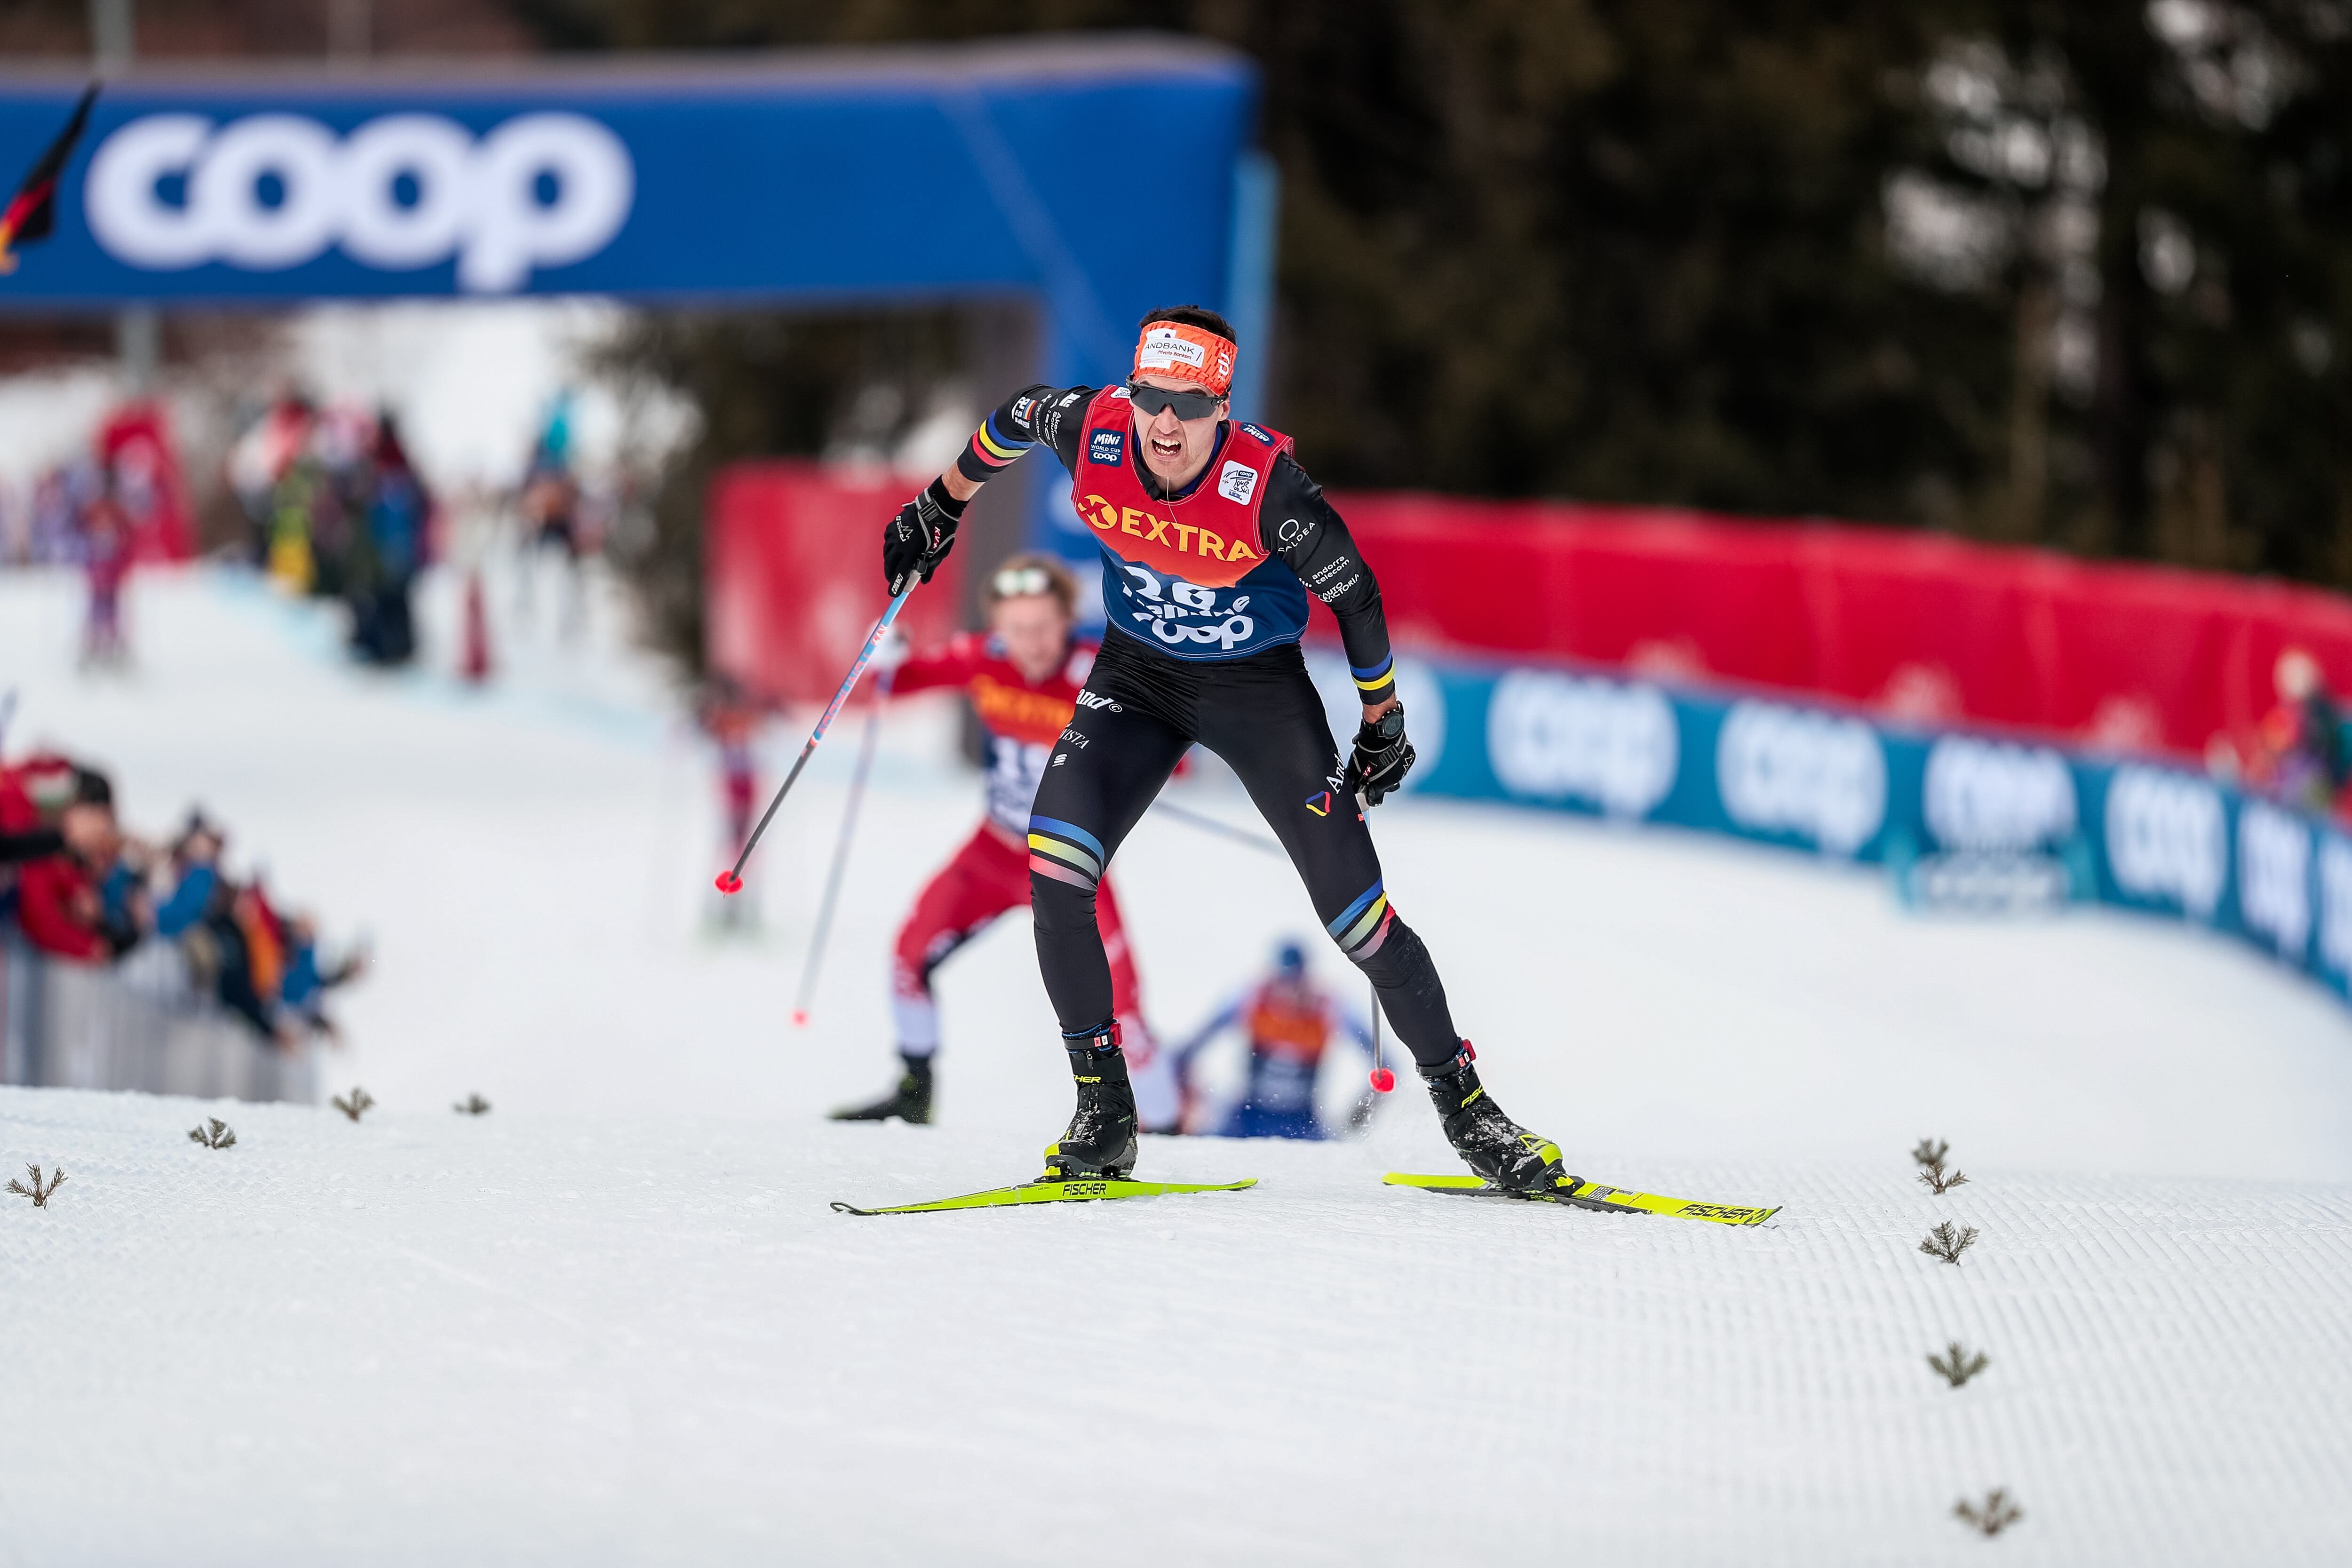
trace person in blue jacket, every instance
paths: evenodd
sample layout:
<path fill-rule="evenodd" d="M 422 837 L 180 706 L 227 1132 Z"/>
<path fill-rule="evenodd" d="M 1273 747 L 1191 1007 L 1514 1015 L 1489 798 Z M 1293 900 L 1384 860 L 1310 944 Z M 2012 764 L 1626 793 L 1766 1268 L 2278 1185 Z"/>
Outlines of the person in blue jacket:
<path fill-rule="evenodd" d="M 1286 940 L 1277 948 L 1273 973 L 1234 998 L 1177 1049 L 1179 1079 L 1190 1087 L 1189 1069 L 1194 1056 L 1225 1030 L 1239 1028 L 1248 1044 L 1248 1063 L 1244 1090 L 1217 1130 L 1223 1136 L 1319 1139 L 1332 1135 L 1317 1116 L 1314 1093 L 1322 1059 L 1332 1037 L 1344 1032 L 1370 1053 L 1371 1037 L 1362 1020 L 1346 1010 L 1308 975 L 1306 951 L 1297 940 Z M 1368 1113 L 1368 1092 L 1354 1119 L 1360 1125 Z"/>

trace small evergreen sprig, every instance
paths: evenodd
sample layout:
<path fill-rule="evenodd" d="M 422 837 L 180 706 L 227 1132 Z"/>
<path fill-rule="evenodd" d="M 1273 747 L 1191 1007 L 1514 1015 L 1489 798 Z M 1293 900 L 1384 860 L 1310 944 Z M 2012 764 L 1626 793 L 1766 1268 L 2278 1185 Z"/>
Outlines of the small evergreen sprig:
<path fill-rule="evenodd" d="M 2025 1512 L 2009 1498 L 2005 1489 L 1996 1488 L 1990 1490 L 1981 1503 L 1964 1499 L 1957 1503 L 1953 1510 L 1955 1516 L 1987 1537 L 1996 1536 L 2022 1518 Z"/>
<path fill-rule="evenodd" d="M 475 1116 L 481 1116 L 492 1110 L 492 1104 L 478 1093 L 470 1093 L 465 1100 L 453 1103 L 452 1110 L 459 1113 Z"/>
<path fill-rule="evenodd" d="M 1939 1196 L 1952 1187 L 1967 1184 L 1969 1178 L 1956 1169 L 1947 1173 L 1945 1163 L 1949 1151 L 1948 1143 L 1940 1140 L 1923 1139 L 1911 1153 L 1921 1168 L 1916 1178 L 1934 1194 Z"/>
<path fill-rule="evenodd" d="M 235 1131 L 218 1118 L 210 1118 L 197 1127 L 190 1130 L 187 1135 L 190 1140 L 208 1148 L 218 1150 L 234 1146 L 237 1141 Z"/>
<path fill-rule="evenodd" d="M 1931 1354 L 1926 1358 L 1928 1365 L 1956 1389 L 1962 1386 L 1989 1365 L 1989 1357 L 1981 1352 L 1969 1352 L 1958 1341 L 1953 1341 L 1942 1355 Z"/>
<path fill-rule="evenodd" d="M 347 1095 L 333 1098 L 330 1103 L 354 1122 L 359 1121 L 365 1111 L 376 1103 L 373 1096 L 362 1087 L 355 1086 Z"/>
<path fill-rule="evenodd" d="M 6 1187 L 6 1192 L 29 1198 L 37 1208 L 45 1208 L 49 1199 L 68 1177 L 60 1165 L 47 1179 L 38 1164 L 27 1164 L 26 1168 L 32 1181 L 29 1187 L 22 1180 L 11 1179 Z"/>
<path fill-rule="evenodd" d="M 1919 1250 L 1956 1266 L 1960 1262 L 1962 1254 L 1978 1238 L 1979 1231 L 1975 1226 L 1957 1227 L 1951 1221 L 1943 1221 L 1929 1232 L 1920 1245 Z"/>

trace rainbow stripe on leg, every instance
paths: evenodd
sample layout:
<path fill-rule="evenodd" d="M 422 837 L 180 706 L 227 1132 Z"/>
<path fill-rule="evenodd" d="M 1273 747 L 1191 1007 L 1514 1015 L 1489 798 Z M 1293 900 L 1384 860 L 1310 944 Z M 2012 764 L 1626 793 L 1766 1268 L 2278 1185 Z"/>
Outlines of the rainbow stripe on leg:
<path fill-rule="evenodd" d="M 1385 942 L 1395 914 L 1385 895 L 1383 880 L 1376 882 L 1350 904 L 1341 915 L 1328 924 L 1326 929 L 1350 960 L 1360 963 L 1374 954 Z"/>
<path fill-rule="evenodd" d="M 1034 815 L 1029 825 L 1030 869 L 1034 874 L 1057 880 L 1092 894 L 1100 879 L 1107 857 L 1099 839 L 1073 823 Z"/>

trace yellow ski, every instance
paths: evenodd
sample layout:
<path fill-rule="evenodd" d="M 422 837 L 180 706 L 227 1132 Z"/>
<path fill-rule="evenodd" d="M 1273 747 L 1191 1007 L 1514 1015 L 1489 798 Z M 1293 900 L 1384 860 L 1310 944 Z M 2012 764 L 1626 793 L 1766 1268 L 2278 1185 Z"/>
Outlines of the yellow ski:
<path fill-rule="evenodd" d="M 901 1205 L 865 1208 L 836 1200 L 830 1205 L 836 1212 L 862 1215 L 931 1212 L 1051 1203 L 1115 1200 L 1181 1194 L 1237 1191 L 1255 1185 L 1255 1177 L 1227 1184 L 1186 1184 L 1105 1179 L 1056 1180 L 1045 1179 L 957 1196 Z"/>
<path fill-rule="evenodd" d="M 1491 1184 L 1476 1175 L 1427 1175 L 1389 1172 L 1382 1179 L 1384 1184 L 1469 1196 L 1561 1204 L 1605 1212 L 1658 1214 L 1737 1226 L 1759 1226 L 1780 1211 L 1780 1206 L 1759 1207 L 1717 1205 L 1621 1189 L 1570 1177 L 1553 1193 L 1524 1193 Z"/>

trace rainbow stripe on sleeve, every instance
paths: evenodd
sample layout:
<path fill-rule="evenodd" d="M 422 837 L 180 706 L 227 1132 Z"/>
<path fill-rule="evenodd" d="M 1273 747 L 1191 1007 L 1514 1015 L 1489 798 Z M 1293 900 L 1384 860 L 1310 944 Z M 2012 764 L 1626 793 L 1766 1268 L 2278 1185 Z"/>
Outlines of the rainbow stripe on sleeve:
<path fill-rule="evenodd" d="M 1365 668 L 1350 667 L 1350 673 L 1360 692 L 1368 695 L 1381 691 L 1392 684 L 1394 656 L 1391 652 L 1374 666 Z"/>
<path fill-rule="evenodd" d="M 970 453 L 980 464 L 992 470 L 1003 468 L 1023 456 L 1035 443 L 1003 435 L 995 428 L 996 417 L 992 414 L 975 432 L 970 446 Z"/>

